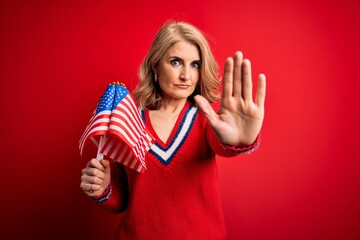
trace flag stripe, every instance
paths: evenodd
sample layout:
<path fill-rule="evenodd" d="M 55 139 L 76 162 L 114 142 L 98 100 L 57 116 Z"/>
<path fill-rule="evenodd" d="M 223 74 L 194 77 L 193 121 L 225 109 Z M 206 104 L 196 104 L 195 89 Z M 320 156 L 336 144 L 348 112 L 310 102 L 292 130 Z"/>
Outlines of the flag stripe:
<path fill-rule="evenodd" d="M 109 122 L 111 114 L 111 111 L 104 111 L 100 112 L 96 115 L 93 115 L 90 121 L 89 122 L 87 127 L 84 132 L 83 136 L 84 138 L 85 133 L 89 131 L 94 125 L 99 123 L 100 122 Z M 95 112 L 93 113 L 95 114 Z"/>
<path fill-rule="evenodd" d="M 135 102 L 131 95 L 130 94 L 129 98 L 125 99 L 124 104 L 126 104 L 130 110 L 131 110 L 133 115 L 136 119 L 136 122 L 143 128 L 145 128 L 144 122 L 143 122 L 138 109 L 135 104 Z"/>
<path fill-rule="evenodd" d="M 139 131 L 141 131 L 141 128 L 134 122 L 134 118 L 131 118 L 131 115 L 124 109 L 120 109 L 116 108 L 113 112 L 111 119 L 111 122 L 115 124 L 119 121 L 124 121 L 128 123 L 133 133 L 136 134 L 136 137 L 139 137 Z"/>
<path fill-rule="evenodd" d="M 109 121 L 111 115 L 111 111 L 103 111 L 101 112 L 97 113 L 99 114 L 93 115 L 93 116 L 89 122 L 87 128 L 85 130 L 86 133 L 93 125 L 99 123 L 97 122 Z"/>
<path fill-rule="evenodd" d="M 127 135 L 123 137 L 126 137 L 128 140 L 129 144 L 134 145 L 137 140 L 140 136 L 137 132 L 135 132 L 131 129 L 132 127 L 131 123 L 121 118 L 113 117 L 115 118 L 112 118 L 111 124 L 109 128 L 109 131 L 114 134 L 116 135 L 118 130 L 122 128 L 125 133 Z M 124 129 L 123 128 L 124 124 L 128 125 L 128 128 Z M 121 137 L 121 135 L 118 136 Z"/>
<path fill-rule="evenodd" d="M 94 135 L 103 135 L 108 130 L 108 126 L 110 121 L 110 117 L 111 111 L 106 110 L 99 112 L 96 116 L 96 111 L 94 111 L 93 115 L 86 128 L 79 142 L 80 148 L 80 153 L 82 154 L 84 146 L 86 140 Z"/>

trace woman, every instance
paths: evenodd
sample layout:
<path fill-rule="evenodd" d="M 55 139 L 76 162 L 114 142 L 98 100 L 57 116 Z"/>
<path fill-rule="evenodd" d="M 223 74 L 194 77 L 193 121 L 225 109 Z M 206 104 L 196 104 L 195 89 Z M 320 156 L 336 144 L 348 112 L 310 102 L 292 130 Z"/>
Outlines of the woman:
<path fill-rule="evenodd" d="M 142 110 L 142 116 L 146 126 L 156 139 L 156 143 L 146 155 L 147 169 L 142 175 L 119 164 L 104 160 L 98 161 L 92 158 L 82 172 L 81 189 L 102 207 L 111 212 L 124 212 L 118 230 L 118 239 L 225 239 L 226 233 L 219 191 L 215 154 L 229 157 L 252 150 L 257 144 L 264 116 L 265 86 L 265 76 L 261 73 L 258 78 L 258 87 L 254 102 L 252 95 L 251 67 L 249 60 L 243 59 L 242 52 L 236 52 L 234 57 L 226 60 L 223 79 L 223 89 L 218 112 L 214 111 L 211 104 L 218 100 L 217 90 L 220 82 L 217 76 L 217 65 L 206 40 L 200 31 L 190 24 L 182 22 L 171 22 L 164 25 L 156 35 L 149 52 L 141 66 L 139 77 L 141 81 L 133 93 Z"/>

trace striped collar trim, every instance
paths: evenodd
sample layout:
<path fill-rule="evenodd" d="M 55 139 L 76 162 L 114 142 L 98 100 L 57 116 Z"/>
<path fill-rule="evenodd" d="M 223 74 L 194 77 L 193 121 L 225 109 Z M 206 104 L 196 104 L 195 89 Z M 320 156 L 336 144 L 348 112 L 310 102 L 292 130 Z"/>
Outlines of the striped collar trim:
<path fill-rule="evenodd" d="M 159 143 L 156 142 L 151 148 L 150 151 L 163 165 L 167 166 L 172 160 L 185 141 L 193 125 L 199 110 L 198 108 L 193 106 L 189 106 L 189 107 L 186 111 L 181 121 L 179 128 L 178 128 L 176 133 L 166 148 L 162 147 Z"/>

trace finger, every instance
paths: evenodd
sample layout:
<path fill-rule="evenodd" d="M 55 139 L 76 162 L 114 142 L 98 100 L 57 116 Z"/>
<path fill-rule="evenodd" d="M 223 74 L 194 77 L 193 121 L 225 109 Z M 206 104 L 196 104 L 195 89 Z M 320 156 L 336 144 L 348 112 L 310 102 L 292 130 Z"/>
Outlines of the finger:
<path fill-rule="evenodd" d="M 87 165 L 89 167 L 99 169 L 100 171 L 104 171 L 105 169 L 101 163 L 95 158 L 94 158 L 90 160 Z"/>
<path fill-rule="evenodd" d="M 217 114 L 216 113 L 213 109 L 209 103 L 205 98 L 200 95 L 196 95 L 194 98 L 194 99 L 198 106 L 204 114 L 205 116 L 208 120 L 211 126 L 215 126 L 217 124 L 218 120 Z"/>
<path fill-rule="evenodd" d="M 98 191 L 101 187 L 101 185 L 91 184 L 82 182 L 80 185 L 80 188 L 85 192 L 93 192 Z"/>
<path fill-rule="evenodd" d="M 242 86 L 241 77 L 242 72 L 241 65 L 242 67 L 243 56 L 242 52 L 239 51 L 235 53 L 234 60 L 233 80 L 233 96 L 237 97 L 241 97 Z"/>
<path fill-rule="evenodd" d="M 105 177 L 105 173 L 103 172 L 106 170 L 101 170 L 91 167 L 87 167 L 83 169 L 82 172 L 83 175 L 93 176 L 98 177 L 102 179 Z"/>
<path fill-rule="evenodd" d="M 103 178 L 95 176 L 88 176 L 90 175 L 83 174 L 81 177 L 81 182 L 87 183 L 89 184 L 93 184 L 102 185 L 104 181 L 103 182 Z"/>
<path fill-rule="evenodd" d="M 251 64 L 249 60 L 248 59 L 244 59 L 243 62 L 243 69 L 242 88 L 242 93 L 244 100 L 249 102 L 253 101 L 252 96 L 252 83 L 251 68 Z"/>
<path fill-rule="evenodd" d="M 261 107 L 259 108 L 264 108 L 265 101 L 266 89 L 266 76 L 264 74 L 260 74 L 258 77 L 258 84 L 256 96 L 255 102 L 257 106 Z"/>
<path fill-rule="evenodd" d="M 103 166 L 104 170 L 108 168 L 109 166 L 110 168 L 110 164 L 108 160 L 103 159 L 99 161 L 102 166 Z"/>
<path fill-rule="evenodd" d="M 224 70 L 223 84 L 223 88 L 222 97 L 230 97 L 232 96 L 233 86 L 233 63 L 234 65 L 233 59 L 229 57 L 229 58 L 226 59 Z"/>

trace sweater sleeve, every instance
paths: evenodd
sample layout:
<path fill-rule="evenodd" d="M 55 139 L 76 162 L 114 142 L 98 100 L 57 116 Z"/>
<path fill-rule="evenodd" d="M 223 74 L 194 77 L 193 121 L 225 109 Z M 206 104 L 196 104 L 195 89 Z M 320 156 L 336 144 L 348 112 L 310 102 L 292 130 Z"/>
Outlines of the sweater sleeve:
<path fill-rule="evenodd" d="M 259 135 L 256 139 L 252 144 L 248 145 L 246 145 L 232 146 L 221 143 L 218 139 L 210 125 L 207 125 L 206 136 L 207 136 L 207 140 L 210 146 L 215 153 L 216 154 L 223 157 L 231 157 L 236 156 L 240 154 L 247 153 L 249 153 L 253 151 L 259 146 L 260 139 Z"/>
<path fill-rule="evenodd" d="M 128 182 L 126 172 L 123 165 L 116 162 L 111 164 L 111 181 L 109 185 L 105 191 L 101 195 L 97 197 L 92 197 L 92 200 L 97 203 L 103 208 L 107 211 L 114 213 L 120 213 L 126 210 L 127 206 L 129 193 L 128 186 Z"/>

